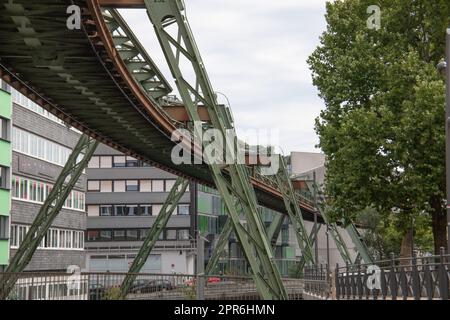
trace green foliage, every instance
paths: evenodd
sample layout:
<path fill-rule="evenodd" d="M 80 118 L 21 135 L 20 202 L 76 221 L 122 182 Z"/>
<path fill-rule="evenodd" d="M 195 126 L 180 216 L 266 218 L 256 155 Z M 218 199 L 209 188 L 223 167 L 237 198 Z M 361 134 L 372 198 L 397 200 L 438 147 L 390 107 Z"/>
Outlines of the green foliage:
<path fill-rule="evenodd" d="M 111 287 L 105 291 L 105 300 L 122 300 L 121 292 L 120 287 Z"/>
<path fill-rule="evenodd" d="M 436 70 L 436 64 L 444 58 L 445 46 L 445 31 L 450 22 L 450 0 L 381 0 L 377 2 L 381 9 L 381 30 L 367 29 L 366 21 L 369 16 L 366 12 L 368 6 L 374 4 L 372 0 L 344 0 L 327 3 L 327 31 L 322 35 L 320 44 L 308 60 L 313 76 L 313 82 L 317 86 L 326 106 L 316 121 L 316 131 L 320 138 L 320 146 L 327 157 L 327 177 L 325 189 L 330 200 L 331 214 L 334 219 L 354 219 L 357 213 L 368 207 L 374 208 L 385 220 L 380 227 L 388 233 L 384 241 L 396 243 L 410 226 L 411 217 L 426 213 L 433 214 L 442 214 L 445 195 L 445 139 L 444 135 L 445 85 L 444 79 Z M 430 218 L 423 222 L 429 226 Z"/>

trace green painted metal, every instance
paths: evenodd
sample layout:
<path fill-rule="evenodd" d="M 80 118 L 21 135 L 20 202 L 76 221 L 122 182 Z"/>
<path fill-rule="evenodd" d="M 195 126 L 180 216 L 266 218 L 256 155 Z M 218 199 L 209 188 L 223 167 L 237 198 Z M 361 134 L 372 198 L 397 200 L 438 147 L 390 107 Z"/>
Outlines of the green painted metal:
<path fill-rule="evenodd" d="M 116 9 L 104 9 L 103 16 L 112 36 L 115 45 L 118 52 L 131 74 L 140 85 L 143 90 L 154 102 L 167 95 L 173 90 L 161 72 L 137 38 L 135 36 L 131 29 Z"/>
<path fill-rule="evenodd" d="M 131 286 L 142 268 L 145 264 L 151 252 L 159 237 L 177 206 L 180 199 L 184 195 L 189 184 L 188 180 L 179 177 L 171 189 L 165 202 L 144 241 L 125 278 L 121 285 L 121 294 L 122 298 L 125 298 Z"/>
<path fill-rule="evenodd" d="M 374 261 L 372 257 L 369 252 L 369 251 L 362 238 L 359 232 L 353 223 L 351 223 L 346 226 L 346 230 L 352 240 L 352 241 L 356 248 L 358 254 L 363 261 L 367 264 L 373 263 Z"/>
<path fill-rule="evenodd" d="M 164 1 L 144 0 L 147 11 L 176 83 L 180 94 L 194 127 L 194 133 L 197 141 L 202 141 L 203 127 L 196 107 L 201 103 L 206 107 L 210 116 L 212 126 L 219 131 L 224 138 L 230 129 L 227 124 L 231 119 L 224 117 L 223 110 L 219 109 L 215 93 L 212 87 L 185 15 L 182 1 Z M 235 163 L 226 165 L 216 163 L 206 154 L 206 159 L 215 184 L 224 202 L 238 239 L 241 244 L 246 258 L 252 270 L 255 284 L 262 299 L 286 299 L 287 295 L 274 259 L 273 253 L 262 222 L 259 216 L 255 192 L 250 182 L 248 172 L 244 165 Z M 239 199 L 243 214 L 246 221 L 247 228 L 243 226 L 240 220 L 240 214 L 234 204 L 234 197 Z M 224 154 L 236 154 L 235 145 L 226 144 Z M 190 69 L 191 73 L 182 72 L 181 65 Z M 221 170 L 226 167 L 228 175 Z M 194 80 L 189 81 L 193 76 Z"/>
<path fill-rule="evenodd" d="M 268 237 L 272 245 L 272 247 L 275 247 L 278 237 L 281 231 L 285 216 L 280 214 L 276 214 L 273 219 L 267 231 L 268 235 Z"/>
<path fill-rule="evenodd" d="M 28 264 L 37 248 L 46 234 L 51 225 L 63 206 L 68 196 L 77 182 L 99 143 L 85 135 L 82 135 L 73 150 L 47 198 L 41 207 L 34 221 L 17 251 L 6 270 L 8 275 L 2 277 L 0 286 L 3 290 L 0 293 L 0 299 L 5 299 L 14 286 L 17 279 L 17 273 L 22 272 Z M 81 154 L 81 160 L 77 160 Z"/>
<path fill-rule="evenodd" d="M 309 236 L 310 241 L 312 245 L 316 245 L 316 243 L 317 235 L 320 230 L 322 226 L 322 224 L 317 224 L 317 229 L 314 225 Z M 304 256 L 302 256 L 297 266 L 296 272 L 298 276 L 301 276 L 303 273 L 304 268 L 306 264 L 306 260 Z"/>
<path fill-rule="evenodd" d="M 322 203 L 317 202 L 315 206 L 321 215 L 326 224 L 328 225 L 330 233 L 344 262 L 347 264 L 351 264 L 352 262 L 351 254 L 350 253 L 345 242 L 339 232 L 336 223 L 331 223 L 329 218 L 326 212 L 323 207 Z M 319 194 L 319 191 L 317 185 L 314 181 L 308 180 L 305 181 L 309 191 L 313 194 Z"/>
<path fill-rule="evenodd" d="M 210 274 L 214 271 L 225 248 L 228 243 L 228 240 L 232 230 L 233 226 L 230 219 L 227 219 L 227 220 L 217 241 L 216 247 L 215 247 L 207 265 L 205 269 L 205 274 Z"/>
<path fill-rule="evenodd" d="M 299 206 L 299 201 L 293 187 L 284 157 L 280 155 L 279 160 L 279 171 L 276 177 L 279 191 L 282 193 L 287 212 L 294 229 L 298 244 L 302 252 L 302 255 L 308 264 L 315 265 L 314 256 L 312 245 L 307 233 L 301 210 Z"/>

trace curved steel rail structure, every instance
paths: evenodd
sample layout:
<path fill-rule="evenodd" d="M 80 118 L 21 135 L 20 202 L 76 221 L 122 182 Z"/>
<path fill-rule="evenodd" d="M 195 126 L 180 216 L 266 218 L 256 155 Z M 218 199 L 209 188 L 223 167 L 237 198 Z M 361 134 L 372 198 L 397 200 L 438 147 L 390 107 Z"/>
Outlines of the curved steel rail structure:
<path fill-rule="evenodd" d="M 113 37 L 114 29 L 106 21 L 100 5 L 101 0 L 82 1 L 26 0 L 0 0 L 0 76 L 14 88 L 72 126 L 103 143 L 129 155 L 149 163 L 166 171 L 209 186 L 215 187 L 207 165 L 175 165 L 171 160 L 171 150 L 177 142 L 172 141 L 171 137 L 182 125 L 169 117 L 159 103 L 160 94 L 151 94 L 142 81 L 154 79 L 160 90 L 167 94 L 171 89 L 161 76 L 158 80 L 159 72 L 151 62 L 147 52 L 139 63 L 138 68 L 144 67 L 146 75 L 140 82 L 136 74 L 142 72 L 130 71 L 137 65 L 129 66 L 135 62 L 126 59 L 128 53 L 120 52 L 117 48 L 118 39 Z M 251 179 L 259 204 L 286 214 L 282 193 L 270 181 L 254 175 Z M 81 29 L 69 30 L 66 25 L 69 14 L 66 9 L 74 3 L 81 8 Z M 312 203 L 302 200 L 299 204 L 305 219 L 313 220 L 314 207 Z M 138 45 L 133 50 L 142 50 Z"/>

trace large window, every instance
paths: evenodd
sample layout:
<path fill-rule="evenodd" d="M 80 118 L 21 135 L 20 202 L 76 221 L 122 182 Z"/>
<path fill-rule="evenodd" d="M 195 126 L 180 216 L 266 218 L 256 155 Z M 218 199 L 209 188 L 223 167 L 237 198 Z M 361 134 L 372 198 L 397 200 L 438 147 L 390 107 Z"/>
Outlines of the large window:
<path fill-rule="evenodd" d="M 9 188 L 8 173 L 9 169 L 5 167 L 1 166 L 0 167 L 0 188 L 7 189 Z"/>
<path fill-rule="evenodd" d="M 129 167 L 138 167 L 139 165 L 139 161 L 135 158 L 128 156 L 126 158 L 126 166 Z"/>
<path fill-rule="evenodd" d="M 8 120 L 4 118 L 0 117 L 0 139 L 9 140 L 8 133 L 8 128 L 9 120 Z"/>
<path fill-rule="evenodd" d="M 139 181 L 137 180 L 127 180 L 126 183 L 126 191 L 139 191 Z"/>
<path fill-rule="evenodd" d="M 189 215 L 189 204 L 180 204 L 182 205 L 178 205 L 178 215 Z"/>
<path fill-rule="evenodd" d="M 26 201 L 37 203 L 43 203 L 53 188 L 52 184 L 47 183 L 23 177 L 13 176 L 12 181 L 11 189 L 12 193 L 12 199 Z M 73 190 L 69 195 L 63 207 L 67 209 L 71 209 L 79 211 L 85 211 L 85 193 Z"/>
<path fill-rule="evenodd" d="M 150 229 L 101 229 L 97 230 L 87 230 L 86 236 L 88 241 L 141 241 L 145 239 L 148 235 Z M 178 240 L 185 241 L 190 239 L 190 234 L 189 229 L 175 228 L 167 228 L 162 231 L 159 236 L 157 240 L 163 240 L 174 241 Z"/>
<path fill-rule="evenodd" d="M 84 247 L 84 231 L 72 230 L 56 228 L 50 228 L 45 235 L 42 241 L 38 247 L 38 249 L 59 249 L 82 250 Z M 10 246 L 13 248 L 18 248 L 21 244 L 30 228 L 29 226 L 23 225 L 11 224 L 10 231 Z"/>
<path fill-rule="evenodd" d="M 124 156 L 114 156 L 113 159 L 113 166 L 116 167 L 126 167 L 126 157 Z"/>
<path fill-rule="evenodd" d="M 22 153 L 38 158 L 42 160 L 56 164 L 61 166 L 65 165 L 71 153 L 71 149 L 21 129 L 13 126 L 13 150 Z"/>
<path fill-rule="evenodd" d="M 0 216 L 0 239 L 8 239 L 9 237 L 8 233 L 9 225 L 9 217 L 5 216 Z"/>

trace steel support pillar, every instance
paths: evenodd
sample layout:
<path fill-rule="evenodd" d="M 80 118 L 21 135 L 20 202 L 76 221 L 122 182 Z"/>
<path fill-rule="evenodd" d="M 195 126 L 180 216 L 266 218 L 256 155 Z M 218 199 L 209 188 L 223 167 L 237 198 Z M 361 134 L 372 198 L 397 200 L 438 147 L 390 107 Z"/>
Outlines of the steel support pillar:
<path fill-rule="evenodd" d="M 217 241 L 216 247 L 215 247 L 210 259 L 205 269 L 205 274 L 212 274 L 212 273 L 217 265 L 222 254 L 228 242 L 228 240 L 232 230 L 232 224 L 230 219 L 228 218 Z"/>
<path fill-rule="evenodd" d="M 317 236 L 322 226 L 321 224 L 317 224 L 317 228 L 316 226 L 313 226 L 313 230 L 312 228 L 310 235 L 309 233 L 309 238 L 312 244 L 313 245 L 317 245 Z M 306 260 L 305 257 L 302 256 L 300 259 L 299 263 L 298 263 L 296 271 L 297 275 L 302 275 L 303 271 L 304 268 L 306 264 Z"/>
<path fill-rule="evenodd" d="M 80 177 L 83 171 L 87 166 L 90 159 L 99 143 L 85 135 L 82 135 L 69 157 L 65 165 L 54 184 L 53 188 L 42 205 L 35 219 L 16 253 L 12 258 L 1 280 L 0 288 L 2 288 L 0 295 L 0 299 L 6 299 L 13 288 L 19 273 L 23 271 L 31 260 L 34 253 L 63 206 L 67 198 Z M 81 157 L 81 161 L 77 161 Z"/>
<path fill-rule="evenodd" d="M 213 128 L 219 131 L 223 140 L 231 135 L 237 137 L 224 115 L 224 110 L 219 107 L 216 99 L 216 95 L 212 87 L 185 15 L 185 9 L 181 1 L 177 0 L 166 1 L 144 0 L 148 15 L 153 25 L 181 97 L 194 127 L 194 136 L 197 142 L 206 148 L 210 148 L 211 141 L 203 141 L 203 134 L 204 128 L 197 109 L 198 105 L 202 104 L 207 108 Z M 274 260 L 272 249 L 259 214 L 255 192 L 250 182 L 249 173 L 244 165 L 235 160 L 232 164 L 226 164 L 205 151 L 204 160 L 208 164 L 216 186 L 222 198 L 245 256 L 251 267 L 255 284 L 262 299 L 287 299 L 287 295 L 278 269 Z M 236 137 L 233 141 L 226 140 L 222 155 L 234 155 L 238 154 Z M 239 199 L 240 206 L 248 227 L 243 226 L 240 221 L 240 213 L 235 209 L 234 198 Z"/>
<path fill-rule="evenodd" d="M 331 223 L 325 211 L 322 207 L 321 204 L 316 201 L 315 205 L 329 229 L 328 230 L 332 237 L 335 243 L 342 258 L 346 264 L 352 264 L 352 259 L 345 242 L 339 232 L 336 223 Z M 317 186 L 314 182 L 306 181 L 306 186 L 307 184 L 308 189 L 311 194 L 318 194 Z"/>
<path fill-rule="evenodd" d="M 232 225 L 229 218 L 226 222 L 220 234 L 217 244 L 212 254 L 205 271 L 206 274 L 212 274 L 212 273 L 217 265 L 220 258 L 224 250 L 227 243 L 232 230 Z M 284 215 L 277 214 L 269 227 L 267 231 L 269 239 L 274 249 L 284 220 Z"/>
<path fill-rule="evenodd" d="M 276 178 L 279 189 L 283 196 L 284 203 L 289 217 L 294 229 L 298 244 L 302 252 L 302 257 L 306 258 L 306 263 L 314 265 L 315 263 L 314 255 L 311 242 L 308 236 L 300 207 L 299 206 L 299 202 L 294 190 L 285 161 L 283 156 L 280 155 L 279 160 L 279 171 Z"/>
<path fill-rule="evenodd" d="M 129 270 L 121 285 L 121 297 L 125 298 L 131 286 L 142 268 L 145 264 L 153 248 L 175 209 L 178 205 L 179 201 L 186 191 L 189 184 L 189 181 L 179 177 L 171 189 L 160 212 L 154 222 Z"/>
<path fill-rule="evenodd" d="M 350 223 L 347 227 L 346 225 L 346 230 L 352 240 L 352 241 L 356 248 L 357 252 L 366 264 L 373 263 L 373 259 L 369 253 L 368 249 L 365 244 L 362 238 L 357 229 L 353 223 Z"/>

